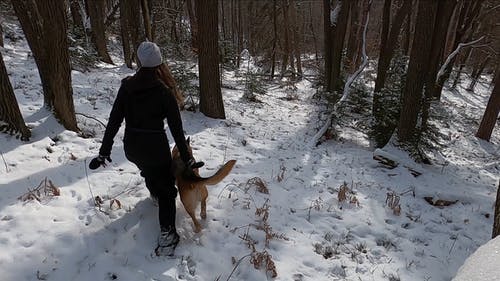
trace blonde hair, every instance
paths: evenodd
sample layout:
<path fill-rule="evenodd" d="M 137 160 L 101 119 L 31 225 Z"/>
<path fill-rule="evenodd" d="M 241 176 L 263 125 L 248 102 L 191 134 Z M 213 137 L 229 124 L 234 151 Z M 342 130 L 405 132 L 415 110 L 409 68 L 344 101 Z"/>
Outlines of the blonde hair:
<path fill-rule="evenodd" d="M 181 110 L 184 108 L 184 97 L 180 90 L 178 89 L 177 84 L 167 64 L 166 63 L 162 63 L 162 64 L 158 66 L 157 71 L 159 77 L 164 84 L 171 89 L 176 99 L 178 105 Z"/>

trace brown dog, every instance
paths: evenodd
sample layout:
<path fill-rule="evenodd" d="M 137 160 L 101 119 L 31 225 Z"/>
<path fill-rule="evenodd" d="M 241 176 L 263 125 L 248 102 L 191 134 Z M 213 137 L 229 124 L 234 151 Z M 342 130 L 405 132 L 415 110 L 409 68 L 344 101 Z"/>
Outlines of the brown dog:
<path fill-rule="evenodd" d="M 201 202 L 201 208 L 200 215 L 202 219 L 206 219 L 206 200 L 208 196 L 206 185 L 214 185 L 220 182 L 229 174 L 236 162 L 236 160 L 231 160 L 226 163 L 213 175 L 207 178 L 200 177 L 197 169 L 190 171 L 188 171 L 180 157 L 180 154 L 176 146 L 172 149 L 173 167 L 173 171 L 176 178 L 176 182 L 180 196 L 181 201 L 183 204 L 185 209 L 192 219 L 194 224 L 194 231 L 197 233 L 201 231 L 201 226 L 199 222 L 196 218 L 195 213 L 198 203 Z M 189 138 L 185 141 L 187 141 L 190 156 L 192 156 L 192 150 L 189 144 Z"/>

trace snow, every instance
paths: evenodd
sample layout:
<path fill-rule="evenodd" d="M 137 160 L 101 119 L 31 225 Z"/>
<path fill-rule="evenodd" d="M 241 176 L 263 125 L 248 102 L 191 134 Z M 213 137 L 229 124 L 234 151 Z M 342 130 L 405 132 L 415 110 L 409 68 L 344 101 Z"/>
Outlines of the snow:
<path fill-rule="evenodd" d="M 490 238 L 494 200 L 500 167 L 500 132 L 498 123 L 490 143 L 473 137 L 491 91 L 487 84 L 479 84 L 475 93 L 445 91 L 443 98 L 445 121 L 434 123 L 447 141 L 441 149 L 440 161 L 434 166 L 415 163 L 397 147 L 387 147 L 376 152 L 397 159 L 400 165 L 393 169 L 386 169 L 373 159 L 374 149 L 364 133 L 350 129 L 339 132 L 339 139 L 327 141 L 316 147 L 306 145 L 324 123 L 323 106 L 312 97 L 315 91 L 306 79 L 298 84 L 298 100 L 285 100 L 285 90 L 273 86 L 259 104 L 243 100 L 242 78 L 231 72 L 224 72 L 224 84 L 235 86 L 223 91 L 227 120 L 210 119 L 198 112 L 181 112 L 187 136 L 191 136 L 195 157 L 207 163 L 201 170 L 202 175 L 210 175 L 229 158 L 239 161 L 224 182 L 209 188 L 208 217 L 200 234 L 194 234 L 192 222 L 178 201 L 177 223 L 181 239 L 174 258 L 151 257 L 159 230 L 156 208 L 136 167 L 126 160 L 122 149 L 123 125 L 115 140 L 111 165 L 93 172 L 86 168 L 90 159 L 97 155 L 104 128 L 95 120 L 77 115 L 82 131 L 95 133 L 97 137 L 84 139 L 62 128 L 43 106 L 42 90 L 36 68 L 25 41 L 7 41 L 2 53 L 23 115 L 33 134 L 30 142 L 23 142 L 10 135 L 0 134 L 0 150 L 2 154 L 0 169 L 0 274 L 2 280 L 272 280 L 271 271 L 250 263 L 251 246 L 256 252 L 269 254 L 277 273 L 276 280 L 451 280 L 467 258 Z M 97 118 L 105 123 L 122 78 L 134 72 L 119 64 L 112 66 L 104 64 L 88 73 L 72 72 L 75 111 Z M 41 200 L 21 201 L 19 197 L 43 183 L 47 178 L 60 190 L 60 196 L 42 196 Z M 486 259 L 493 264 L 500 262 L 498 254 L 484 255 L 482 246 L 476 255 L 481 259 L 463 267 L 461 280 L 498 280 L 468 277 L 469 267 L 477 268 Z M 459 202 L 444 208 L 433 207 L 424 200 L 425 196 Z M 264 182 L 269 194 L 259 192 L 250 180 L 257 177 Z M 385 202 L 390 198 L 399 198 L 400 215 L 396 214 Z M 344 183 L 351 191 L 345 192 L 348 200 L 340 202 L 338 194 Z M 423 174 L 415 178 L 406 167 L 418 169 Z M 94 206 L 94 196 L 99 196 L 104 202 L 100 208 Z M 121 207 L 109 205 L 113 199 L 119 200 Z"/>
<path fill-rule="evenodd" d="M 459 270 L 457 276 L 452 280 L 455 281 L 480 280 L 487 281 L 497 281 L 500 277 L 500 269 L 498 266 L 500 247 L 500 237 L 491 240 L 482 246 L 478 248 L 476 252 L 470 256 Z"/>

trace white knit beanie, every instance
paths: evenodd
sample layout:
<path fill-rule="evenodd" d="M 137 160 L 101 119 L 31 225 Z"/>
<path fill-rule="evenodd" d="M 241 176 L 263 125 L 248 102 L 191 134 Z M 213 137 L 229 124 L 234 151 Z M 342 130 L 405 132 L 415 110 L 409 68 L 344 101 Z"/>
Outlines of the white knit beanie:
<path fill-rule="evenodd" d="M 160 49 L 155 43 L 147 41 L 140 43 L 140 45 L 137 51 L 137 55 L 142 67 L 155 67 L 161 64 L 162 62 L 162 57 Z"/>

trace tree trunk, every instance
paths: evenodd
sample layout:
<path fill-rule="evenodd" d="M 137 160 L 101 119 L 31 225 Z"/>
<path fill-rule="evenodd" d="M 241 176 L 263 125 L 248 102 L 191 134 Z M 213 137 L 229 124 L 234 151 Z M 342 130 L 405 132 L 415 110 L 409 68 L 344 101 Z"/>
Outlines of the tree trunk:
<path fill-rule="evenodd" d="M 285 74 L 289 63 L 289 59 L 293 59 L 292 55 L 291 54 L 291 48 L 289 30 L 289 1 L 287 0 L 282 0 L 282 4 L 283 16 L 284 20 L 283 24 L 284 32 L 283 30 L 284 42 L 284 50 L 282 59 L 281 76 L 283 77 Z M 291 64 L 293 65 L 293 61 Z"/>
<path fill-rule="evenodd" d="M 11 134 L 15 134 L 20 133 L 21 137 L 21 140 L 26 141 L 31 137 L 31 133 L 24 121 L 21 113 L 13 90 L 11 85 L 1 52 L 0 53 L 0 120 L 6 123 L 7 125 L 0 124 L 0 131 L 6 131 Z"/>
<path fill-rule="evenodd" d="M 384 88 L 388 70 L 393 56 L 396 49 L 397 42 L 401 29 L 401 27 L 408 15 L 411 7 L 411 0 L 404 0 L 404 1 L 401 7 L 397 12 L 394 18 L 393 23 L 388 34 L 387 40 L 384 40 L 384 34 L 382 34 L 380 51 L 376 78 L 374 92 L 379 93 L 383 87 Z M 385 26 L 389 20 L 389 19 L 383 21 Z M 385 29 L 386 27 L 382 28 Z"/>
<path fill-rule="evenodd" d="M 143 19 L 143 23 L 145 31 L 146 39 L 147 37 L 148 41 L 153 41 L 152 31 L 151 24 L 150 13 L 149 9 L 148 0 L 141 0 L 141 7 Z"/>
<path fill-rule="evenodd" d="M 220 3 L 218 4 L 220 8 L 220 29 L 222 33 L 222 40 L 225 42 L 227 38 L 226 29 L 226 15 L 225 11 L 224 0 L 220 0 Z"/>
<path fill-rule="evenodd" d="M 277 19 L 277 0 L 273 0 L 273 12 L 272 16 L 273 20 L 273 41 L 272 45 L 271 62 L 270 78 L 273 79 L 274 77 L 276 61 L 276 50 L 278 38 Z"/>
<path fill-rule="evenodd" d="M 123 49 L 124 57 L 124 61 L 128 68 L 132 69 L 133 55 L 134 51 L 131 46 L 131 32 L 129 23 L 128 8 L 127 0 L 120 0 L 120 24 L 121 40 Z"/>
<path fill-rule="evenodd" d="M 402 53 L 407 56 L 409 55 L 410 43 L 411 35 L 412 37 L 411 27 L 412 9 L 410 9 L 406 18 L 403 30 L 403 34 L 401 46 L 402 50 Z"/>
<path fill-rule="evenodd" d="M 384 57 L 385 51 L 387 48 L 387 42 L 389 34 L 391 19 L 391 12 L 392 0 L 385 0 L 384 3 L 382 17 L 382 27 L 381 32 L 380 45 L 379 49 L 380 51 L 379 56 L 378 67 L 380 70 L 382 60 Z M 375 88 L 375 92 L 379 92 L 380 91 L 381 87 L 379 86 L 380 89 Z M 377 73 L 377 81 L 379 78 L 379 73 Z"/>
<path fill-rule="evenodd" d="M 310 2 L 309 5 L 309 19 L 310 17 L 309 26 L 310 30 L 312 35 L 314 48 L 315 54 L 315 58 L 318 65 L 319 65 L 319 54 L 317 38 L 316 33 L 314 26 L 313 8 L 312 2 Z"/>
<path fill-rule="evenodd" d="M 330 21 L 331 7 L 330 0 L 323 0 L 323 7 L 324 13 L 323 11 L 324 16 L 323 20 L 324 30 L 324 59 L 325 63 L 324 67 L 324 71 L 326 90 L 330 93 L 332 90 L 331 85 L 332 85 L 331 81 L 332 75 L 332 55 L 331 51 L 332 47 L 332 40 L 331 36 L 332 34 L 331 19 Z"/>
<path fill-rule="evenodd" d="M 363 0 L 353 0 L 351 7 L 349 25 L 348 40 L 347 44 L 346 61 L 346 68 L 349 73 L 353 73 L 356 69 L 356 64 L 358 53 L 358 44 L 360 36 L 361 25 L 360 24 L 360 10 L 362 10 L 360 5 Z"/>
<path fill-rule="evenodd" d="M 38 68 L 44 92 L 44 98 L 45 106 L 53 109 L 56 117 L 67 130 L 78 131 L 72 95 L 71 78 L 71 71 L 67 39 L 67 28 L 66 7 L 65 2 L 54 0 L 46 1 L 42 4 L 30 1 L 21 0 L 11 2 L 18 17 L 31 49 Z"/>
<path fill-rule="evenodd" d="M 497 64 L 495 74 L 494 83 L 494 87 L 490 97 L 480 125 L 476 134 L 476 138 L 477 137 L 484 140 L 489 141 L 494 128 L 498 118 L 500 110 L 500 60 L 498 55 L 497 57 Z"/>
<path fill-rule="evenodd" d="M 73 93 L 71 75 L 71 68 L 68 41 L 67 38 L 67 28 L 66 5 L 56 0 L 50 0 L 41 5 L 38 4 L 39 11 L 43 21 L 44 36 L 42 38 L 46 47 L 47 58 L 49 58 L 50 78 L 46 83 L 51 83 L 50 87 L 53 91 L 51 104 L 53 105 L 55 115 L 67 130 L 78 131 L 73 100 Z"/>
<path fill-rule="evenodd" d="M 301 53 L 301 45 L 302 45 L 300 33 L 301 35 L 303 32 L 302 25 L 299 26 L 300 21 L 299 18 L 297 11 L 296 3 L 292 2 L 290 6 L 291 8 L 291 16 L 293 20 L 294 24 L 293 25 L 293 48 L 294 52 L 293 52 L 295 59 L 296 71 L 301 77 L 303 74 L 302 68 Z"/>
<path fill-rule="evenodd" d="M 81 14 L 81 8 L 78 0 L 69 0 L 70 6 L 70 10 L 72 17 L 73 22 L 73 26 L 77 29 L 84 31 L 83 20 L 83 18 Z"/>
<path fill-rule="evenodd" d="M 468 87 L 467 90 L 470 91 L 474 91 L 476 84 L 491 58 L 490 54 L 485 57 L 480 64 L 475 66 L 472 72 L 471 82 Z"/>
<path fill-rule="evenodd" d="M 402 97 L 402 105 L 400 118 L 398 126 L 398 137 L 400 141 L 405 142 L 412 140 L 416 135 L 416 129 L 418 116 L 421 108 L 422 92 L 429 65 L 429 57 L 431 52 L 432 42 L 428 38 L 430 34 L 433 34 L 435 17 L 437 10 L 437 2 L 431 1 L 420 1 L 419 3 L 417 15 L 415 37 L 413 41 L 405 88 Z"/>
<path fill-rule="evenodd" d="M 120 19 L 121 31 L 122 45 L 124 53 L 124 58 L 126 65 L 130 68 L 132 68 L 132 62 L 135 61 L 138 65 L 140 64 L 136 56 L 136 51 L 141 42 L 146 39 L 145 34 L 141 32 L 141 18 L 140 13 L 136 12 L 140 9 L 140 4 L 139 0 L 120 0 Z"/>
<path fill-rule="evenodd" d="M 96 48 L 98 55 L 102 61 L 111 64 L 113 64 L 112 60 L 107 50 L 106 41 L 105 28 L 104 24 L 105 10 L 105 0 L 87 0 L 87 5 L 89 12 L 90 21 L 92 29 L 91 37 L 94 44 Z"/>
<path fill-rule="evenodd" d="M 187 0 L 186 3 L 187 3 L 187 7 L 190 25 L 191 31 L 191 36 L 192 50 L 195 54 L 199 54 L 199 46 L 198 42 L 199 38 L 198 31 L 199 31 L 199 27 L 198 23 L 199 15 L 196 14 L 198 1 L 192 0 Z"/>
<path fill-rule="evenodd" d="M 453 80 L 452 88 L 455 89 L 460 81 L 460 79 L 462 72 L 468 61 L 472 55 L 472 48 L 467 48 L 464 54 L 459 54 L 458 57 L 458 69 L 456 72 L 455 78 Z M 469 40 L 471 37 L 468 38 L 468 39 Z"/>
<path fill-rule="evenodd" d="M 237 49 L 236 53 L 237 57 L 237 65 L 238 69 L 240 67 L 241 59 L 241 53 L 243 49 L 243 21 L 242 12 L 241 1 L 238 0 L 237 3 Z"/>
<path fill-rule="evenodd" d="M 3 29 L 1 21 L 0 24 L 0 46 L 3 47 L 4 47 L 3 33 Z"/>
<path fill-rule="evenodd" d="M 383 147 L 389 140 L 397 126 L 396 117 L 397 119 L 399 105 L 395 104 L 389 108 L 387 105 L 388 100 L 397 99 L 399 94 L 386 92 L 383 95 L 382 90 L 385 86 L 388 71 L 397 46 L 397 42 L 402 24 L 406 17 L 409 24 L 409 13 L 412 7 L 412 0 L 404 0 L 401 7 L 397 11 L 392 22 L 392 26 L 388 25 L 391 21 L 390 12 L 384 9 L 390 9 L 390 1 L 386 1 L 384 7 L 383 26 L 382 30 L 377 72 L 373 97 L 372 112 L 375 122 L 373 127 L 376 134 L 375 139 L 378 147 Z M 391 114 L 393 118 L 390 118 Z"/>
<path fill-rule="evenodd" d="M 472 32 L 474 28 L 478 23 L 477 18 L 482 4 L 485 0 L 478 0 L 474 1 L 463 1 L 461 11 L 457 11 L 458 15 L 458 21 L 456 26 L 456 30 L 454 30 L 454 41 L 451 49 L 454 50 L 458 47 L 459 44 L 465 40 L 472 38 Z M 456 56 L 451 59 L 451 60 L 446 69 L 444 74 L 440 78 L 433 89 L 433 95 L 436 99 L 440 99 L 443 86 L 450 76 L 452 70 L 456 60 Z M 446 57 L 449 54 L 445 54 Z"/>
<path fill-rule="evenodd" d="M 218 32 L 218 0 L 198 0 L 196 3 L 198 20 L 199 20 L 199 38 L 200 46 L 198 59 L 199 59 L 200 106 L 200 111 L 208 117 L 225 119 L 225 115 L 224 106 L 222 98 L 219 65 Z"/>
<path fill-rule="evenodd" d="M 297 7 L 294 1 L 292 4 L 293 17 L 295 22 L 295 25 L 293 37 L 294 44 L 293 44 L 295 52 L 295 64 L 297 72 L 301 77 L 302 75 L 302 57 L 301 59 L 302 51 L 302 39 L 301 34 L 304 34 L 304 30 L 303 25 L 299 25 L 300 20 L 297 11 Z"/>
<path fill-rule="evenodd" d="M 343 84 L 342 79 L 342 56 L 344 44 L 347 25 L 348 19 L 349 18 L 350 2 L 345 0 L 339 1 L 340 9 L 338 16 L 337 21 L 334 28 L 333 37 L 332 35 L 333 41 L 331 50 L 332 62 L 331 85 L 330 89 L 334 91 L 340 92 L 342 88 Z"/>
<path fill-rule="evenodd" d="M 494 220 L 492 235 L 492 239 L 500 235 L 500 179 L 498 185 L 496 199 L 495 203 Z"/>
<path fill-rule="evenodd" d="M 436 19 L 434 25 L 435 27 L 432 36 L 432 47 L 430 55 L 428 59 L 429 64 L 427 73 L 422 111 L 422 131 L 426 130 L 433 93 L 432 91 L 435 84 L 436 78 L 439 68 L 442 63 L 444 50 L 446 43 L 446 37 L 450 21 L 456 5 L 456 0 L 442 0 L 438 2 Z"/>

